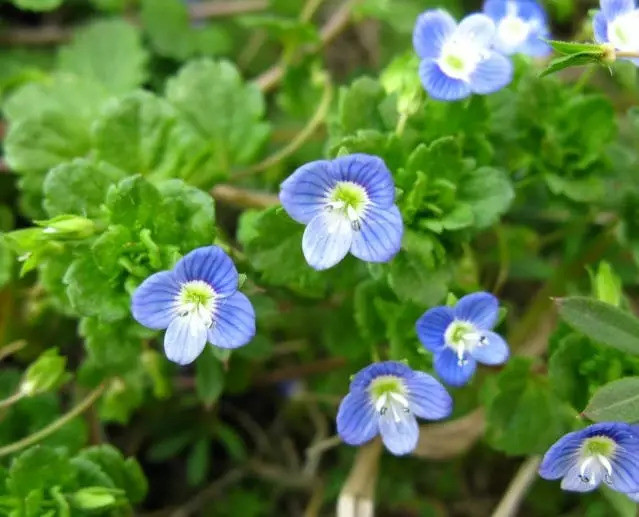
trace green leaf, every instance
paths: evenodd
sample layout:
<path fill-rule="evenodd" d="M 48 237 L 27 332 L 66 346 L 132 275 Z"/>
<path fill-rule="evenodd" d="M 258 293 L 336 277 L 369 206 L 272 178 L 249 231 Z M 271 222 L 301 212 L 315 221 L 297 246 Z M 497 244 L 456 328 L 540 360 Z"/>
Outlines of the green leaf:
<path fill-rule="evenodd" d="M 499 217 L 507 211 L 514 198 L 514 190 L 511 182 L 506 173 L 499 169 L 487 167 L 482 167 L 462 176 L 459 185 L 458 199 L 469 205 L 474 214 L 475 226 L 479 228 L 485 228 L 498 221 Z"/>
<path fill-rule="evenodd" d="M 148 489 L 147 482 L 139 465 L 134 458 L 129 458 L 125 459 L 117 449 L 110 445 L 106 444 L 83 449 L 76 457 L 90 461 L 99 466 L 104 473 L 112 480 L 115 487 L 124 490 L 129 500 L 133 503 L 137 503 L 144 499 Z"/>
<path fill-rule="evenodd" d="M 493 447 L 510 455 L 522 455 L 545 452 L 550 445 L 569 430 L 575 421 L 575 414 L 565 403 L 554 394 L 546 379 L 531 372 L 532 361 L 526 358 L 516 357 L 510 360 L 506 367 L 497 378 L 495 392 L 491 397 L 485 396 L 487 423 L 486 438 Z"/>
<path fill-rule="evenodd" d="M 118 224 L 139 231 L 144 228 L 149 228 L 153 226 L 161 200 L 159 190 L 139 175 L 123 179 L 116 185 L 111 186 L 107 193 L 106 200 L 106 206 L 110 215 L 111 224 Z"/>
<path fill-rule="evenodd" d="M 196 486 L 200 484 L 206 479 L 210 466 L 210 441 L 206 438 L 201 438 L 194 443 L 186 459 L 187 477 L 187 483 L 191 486 Z"/>
<path fill-rule="evenodd" d="M 584 66 L 590 64 L 603 64 L 603 53 L 599 51 L 582 51 L 573 54 L 553 59 L 546 68 L 541 72 L 540 76 L 543 77 L 557 72 L 566 68 L 577 66 Z"/>
<path fill-rule="evenodd" d="M 116 505 L 119 491 L 102 487 L 94 486 L 96 487 L 88 487 L 80 489 L 71 495 L 71 504 L 75 507 L 81 510 L 88 510 L 88 511 L 105 509 Z"/>
<path fill-rule="evenodd" d="M 62 4 L 63 0 L 11 0 L 13 4 L 17 7 L 21 9 L 33 11 L 50 11 L 57 8 Z"/>
<path fill-rule="evenodd" d="M 387 98 L 387 94 L 379 82 L 369 77 L 359 77 L 349 87 L 345 87 L 340 90 L 336 127 L 342 135 L 352 134 L 361 129 L 384 131 L 394 128 L 398 117 L 396 110 L 389 113 L 384 110 L 384 102 Z"/>
<path fill-rule="evenodd" d="M 43 186 L 44 197 L 43 206 L 51 217 L 62 214 L 76 214 L 88 217 L 97 217 L 101 215 L 101 207 L 104 203 L 109 187 L 125 176 L 124 172 L 105 163 L 96 163 L 86 159 L 80 158 L 53 168 L 46 176 Z"/>
<path fill-rule="evenodd" d="M 141 17 L 142 24 L 156 53 L 164 57 L 172 58 L 183 61 L 192 56 L 199 55 L 219 55 L 226 54 L 233 46 L 227 30 L 220 24 L 213 24 L 194 27 L 192 25 L 187 7 L 184 2 L 177 0 L 142 0 Z"/>
<path fill-rule="evenodd" d="M 621 302 L 623 294 L 623 288 L 621 278 L 615 272 L 611 265 L 605 261 L 601 261 L 598 266 L 596 273 L 591 275 L 591 279 L 593 286 L 594 296 L 599 300 L 618 307 Z"/>
<path fill-rule="evenodd" d="M 605 385 L 597 390 L 584 411 L 585 415 L 592 420 L 599 422 L 606 421 L 619 421 L 623 422 L 634 423 L 639 421 L 639 377 L 629 377 L 617 380 Z"/>
<path fill-rule="evenodd" d="M 186 184 L 180 180 L 175 179 L 161 182 L 156 185 L 162 197 L 162 208 L 156 216 L 154 228 L 154 236 L 159 243 L 174 244 L 179 246 L 181 251 L 185 253 L 197 247 L 212 244 L 215 237 L 215 208 L 212 196 L 208 193 Z"/>
<path fill-rule="evenodd" d="M 195 375 L 196 391 L 199 398 L 206 406 L 210 406 L 218 399 L 224 388 L 225 376 L 224 370 L 221 363 L 215 356 L 212 349 L 212 345 L 205 347 L 204 351 L 199 357 L 196 363 L 196 377 Z"/>
<path fill-rule="evenodd" d="M 58 68 L 62 71 L 73 73 L 101 84 L 110 92 L 116 94 L 124 93 L 141 85 L 147 76 L 146 68 L 147 55 L 141 44 L 141 39 L 137 29 L 123 20 L 113 19 L 97 21 L 77 31 L 74 35 L 73 41 L 59 51 L 58 60 Z"/>
<path fill-rule="evenodd" d="M 448 268 L 439 263 L 443 253 L 441 246 L 433 237 L 407 230 L 404 235 L 402 247 L 405 251 L 394 258 L 390 265 L 388 280 L 390 286 L 401 301 L 409 300 L 426 308 L 434 306 L 443 301 L 449 289 L 451 274 Z"/>
<path fill-rule="evenodd" d="M 318 296 L 325 292 L 326 282 L 322 275 L 310 267 L 306 262 L 302 253 L 301 242 L 304 226 L 294 221 L 277 206 L 260 212 L 253 210 L 243 212 L 239 222 L 238 239 L 242 245 L 253 268 L 260 272 L 263 280 L 274 285 L 289 286 L 300 292 L 311 295 Z"/>
<path fill-rule="evenodd" d="M 596 52 L 601 53 L 606 49 L 602 44 L 588 43 L 569 42 L 554 40 L 548 40 L 547 43 L 555 50 L 566 55 L 577 54 L 583 52 Z"/>
<path fill-rule="evenodd" d="M 95 262 L 92 255 L 85 254 L 74 260 L 69 267 L 64 276 L 63 281 L 66 286 L 66 292 L 72 307 L 78 313 L 85 316 L 99 316 L 106 321 L 114 321 L 127 317 L 129 313 L 130 297 L 124 290 L 122 285 L 118 279 L 102 273 Z"/>
<path fill-rule="evenodd" d="M 116 102 L 109 104 L 93 126 L 94 145 L 98 159 L 104 160 L 126 171 L 147 175 L 161 168 L 166 167 L 165 162 L 174 162 L 175 158 L 167 146 L 168 136 L 176 122 L 177 113 L 169 103 L 149 92 L 137 91 L 121 98 Z M 176 174 L 180 171 L 172 171 Z"/>
<path fill-rule="evenodd" d="M 618 349 L 624 352 L 639 355 L 639 319 L 609 304 L 593 299 L 582 297 L 569 297 L 556 300 L 560 317 L 573 328 L 595 341 Z"/>
<path fill-rule="evenodd" d="M 103 377 L 111 375 L 118 375 L 137 367 L 142 350 L 140 333 L 138 327 L 131 324 L 113 324 L 101 321 L 98 317 L 89 317 L 81 319 L 79 327 L 79 334 L 85 339 L 84 343 L 90 359 L 101 373 Z"/>
<path fill-rule="evenodd" d="M 207 59 L 201 59 L 185 65 L 176 76 L 167 82 L 166 97 L 210 144 L 215 171 L 220 178 L 227 177 L 233 166 L 250 163 L 267 139 L 270 131 L 268 123 L 264 122 L 265 106 L 263 95 L 255 84 L 245 84 L 235 66 L 227 61 L 215 61 Z"/>
<path fill-rule="evenodd" d="M 74 469 L 66 455 L 58 449 L 37 445 L 24 451 L 12 461 L 6 482 L 9 492 L 13 495 L 23 498 L 34 490 L 45 489 L 55 485 L 63 487 L 71 485 L 76 474 Z"/>

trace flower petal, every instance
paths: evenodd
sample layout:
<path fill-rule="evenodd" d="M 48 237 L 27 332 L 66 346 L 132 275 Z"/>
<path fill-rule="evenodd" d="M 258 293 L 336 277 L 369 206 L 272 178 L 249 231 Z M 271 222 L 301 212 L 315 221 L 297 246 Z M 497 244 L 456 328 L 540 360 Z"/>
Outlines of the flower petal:
<path fill-rule="evenodd" d="M 634 0 L 600 0 L 601 9 L 608 21 L 612 21 L 619 15 L 634 9 Z"/>
<path fill-rule="evenodd" d="M 353 232 L 353 239 L 350 250 L 355 257 L 368 262 L 389 262 L 399 251 L 403 234 L 403 222 L 399 210 L 395 204 L 388 208 L 380 208 L 376 206 L 369 207 L 360 219 L 360 230 Z"/>
<path fill-rule="evenodd" d="M 419 72 L 420 79 L 424 88 L 430 97 L 437 100 L 448 101 L 453 101 L 462 99 L 468 97 L 471 93 L 470 86 L 463 80 L 451 78 L 444 74 L 437 62 L 431 59 L 425 59 L 420 63 Z"/>
<path fill-rule="evenodd" d="M 449 307 L 442 306 L 432 308 L 425 312 L 418 320 L 416 324 L 416 329 L 418 337 L 426 349 L 432 352 L 439 352 L 445 345 L 445 341 L 444 337 L 447 329 L 454 319 L 454 311 Z"/>
<path fill-rule="evenodd" d="M 456 319 L 470 322 L 480 329 L 485 330 L 489 330 L 493 328 L 497 320 L 499 307 L 499 302 L 495 296 L 486 292 L 477 292 L 462 297 L 457 303 L 454 309 Z"/>
<path fill-rule="evenodd" d="M 579 465 L 576 464 L 570 468 L 563 478 L 561 483 L 561 487 L 563 490 L 580 492 L 589 492 L 597 488 L 602 481 L 603 475 L 594 476 L 594 483 L 584 481 L 582 477 L 580 477 L 580 470 Z"/>
<path fill-rule="evenodd" d="M 147 278 L 142 283 L 135 291 L 132 296 L 131 309 L 134 319 L 146 327 L 153 329 L 166 329 L 175 315 L 173 308 L 176 298 L 179 294 L 180 290 L 180 286 L 176 279 L 172 271 L 163 271 L 152 275 Z"/>
<path fill-rule="evenodd" d="M 533 57 L 544 57 L 548 55 L 552 52 L 552 48 L 543 40 L 549 38 L 548 32 L 542 31 L 544 32 L 532 32 L 520 50 L 522 53 Z"/>
<path fill-rule="evenodd" d="M 467 384 L 475 372 L 476 367 L 476 363 L 475 359 L 467 355 L 464 360 L 461 366 L 459 363 L 459 359 L 456 353 L 450 348 L 444 348 L 441 352 L 435 355 L 434 362 L 434 366 L 435 370 L 441 379 L 447 384 L 457 387 Z"/>
<path fill-rule="evenodd" d="M 434 9 L 422 13 L 418 18 L 413 31 L 413 45 L 417 54 L 421 58 L 431 58 L 435 59 L 439 58 L 443 44 L 450 35 L 455 31 L 456 23 L 452 16 L 444 10 L 440 9 Z"/>
<path fill-rule="evenodd" d="M 307 224 L 319 213 L 323 210 L 326 204 L 327 193 L 335 186 L 336 180 L 333 173 L 333 166 L 331 162 L 326 160 L 319 160 L 305 164 L 299 168 L 281 184 L 279 199 L 289 216 L 300 223 Z"/>
<path fill-rule="evenodd" d="M 379 417 L 376 412 L 368 393 L 363 391 L 357 391 L 347 394 L 340 404 L 337 415 L 337 431 L 342 440 L 346 443 L 352 445 L 360 445 L 369 441 L 378 434 L 378 421 Z"/>
<path fill-rule="evenodd" d="M 164 339 L 164 348 L 167 358 L 172 361 L 181 365 L 185 365 L 194 361 L 200 354 L 204 348 L 207 340 L 207 329 L 200 319 L 196 315 L 190 314 L 188 315 L 175 317 L 168 326 Z"/>
<path fill-rule="evenodd" d="M 488 57 L 479 62 L 469 79 L 470 87 L 474 93 L 483 94 L 488 94 L 493 93 L 505 87 L 512 81 L 513 75 L 513 65 L 509 58 L 503 55 L 493 51 Z"/>
<path fill-rule="evenodd" d="M 405 364 L 397 361 L 385 361 L 372 364 L 360 370 L 353 378 L 350 385 L 350 390 L 367 390 L 372 380 L 380 376 L 390 375 L 405 379 L 413 375 L 413 370 Z"/>
<path fill-rule="evenodd" d="M 195 249 L 182 258 L 176 265 L 174 271 L 177 278 L 180 283 L 196 280 L 200 280 L 205 282 L 212 286 L 217 296 L 225 297 L 234 293 L 238 287 L 239 276 L 234 264 L 228 255 L 219 246 L 208 246 Z"/>
<path fill-rule="evenodd" d="M 408 398 L 411 411 L 418 417 L 430 420 L 437 420 L 448 417 L 452 411 L 453 401 L 451 396 L 440 382 L 430 375 L 423 372 L 414 372 L 413 376 L 405 380 L 405 385 L 408 391 Z"/>
<path fill-rule="evenodd" d="M 477 362 L 487 365 L 497 365 L 505 363 L 509 356 L 509 349 L 507 343 L 498 333 L 487 331 L 482 334 L 487 340 L 485 344 L 477 346 L 470 351 L 470 353 Z"/>
<path fill-rule="evenodd" d="M 483 5 L 482 9 L 483 13 L 490 17 L 495 23 L 499 21 L 507 15 L 508 11 L 508 2 L 504 0 L 487 0 Z"/>
<path fill-rule="evenodd" d="M 635 492 L 633 493 L 628 493 L 626 494 L 632 501 L 637 502 L 639 503 L 639 492 Z"/>
<path fill-rule="evenodd" d="M 614 490 L 625 493 L 639 491 L 639 452 L 635 447 L 633 451 L 621 449 L 615 456 L 612 462 L 612 469 L 613 473 L 611 481 L 611 485 Z"/>
<path fill-rule="evenodd" d="M 608 21 L 606 17 L 602 11 L 597 11 L 593 18 L 593 30 L 596 42 L 601 43 L 606 43 L 609 41 L 608 34 Z"/>
<path fill-rule="evenodd" d="M 344 258 L 350 249 L 353 237 L 353 230 L 347 217 L 337 211 L 324 211 L 319 214 L 309 223 L 304 232 L 302 242 L 302 249 L 307 262 L 312 267 L 317 270 L 323 270 L 334 266 Z"/>
<path fill-rule="evenodd" d="M 526 22 L 534 24 L 537 28 L 541 28 L 547 26 L 547 16 L 545 10 L 539 3 L 534 0 L 521 0 L 516 2 L 516 8 L 517 16 Z"/>
<path fill-rule="evenodd" d="M 336 158 L 333 162 L 335 169 L 335 175 L 338 180 L 353 182 L 364 187 L 371 202 L 382 208 L 387 208 L 393 205 L 395 197 L 395 188 L 392 176 L 384 161 L 380 157 L 361 153 L 357 153 Z"/>
<path fill-rule="evenodd" d="M 566 434 L 554 444 L 550 448 L 545 454 L 539 469 L 539 473 L 542 478 L 549 480 L 554 480 L 564 477 L 573 466 L 577 465 L 578 458 L 577 454 L 584 438 L 583 431 L 577 431 Z"/>
<path fill-rule="evenodd" d="M 247 297 L 242 293 L 238 291 L 232 295 L 221 300 L 215 310 L 213 316 L 214 326 L 208 330 L 208 340 L 215 346 L 227 349 L 232 349 L 240 347 L 248 343 L 255 335 L 256 328 L 255 323 L 255 314 L 253 306 Z"/>
<path fill-rule="evenodd" d="M 379 418 L 379 430 L 384 444 L 391 453 L 397 456 L 408 454 L 414 450 L 417 444 L 419 433 L 419 428 L 415 417 L 410 414 L 402 414 L 398 422 L 394 417 L 391 412 L 387 412 L 385 415 Z"/>
<path fill-rule="evenodd" d="M 462 19 L 457 28 L 453 37 L 459 40 L 471 43 L 477 47 L 483 49 L 491 46 L 495 36 L 496 29 L 495 24 L 492 19 L 484 14 L 478 13 L 469 15 Z"/>

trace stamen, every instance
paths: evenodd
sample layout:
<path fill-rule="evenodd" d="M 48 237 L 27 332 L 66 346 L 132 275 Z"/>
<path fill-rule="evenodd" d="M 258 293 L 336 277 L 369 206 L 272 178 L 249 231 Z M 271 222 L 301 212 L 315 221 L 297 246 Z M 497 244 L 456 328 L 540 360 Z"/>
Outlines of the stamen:
<path fill-rule="evenodd" d="M 390 397 L 397 401 L 405 407 L 406 409 L 409 405 L 408 400 L 402 394 L 394 392 L 390 392 Z"/>
<path fill-rule="evenodd" d="M 388 397 L 388 393 L 384 391 L 381 395 L 377 400 L 375 405 L 376 409 L 380 414 L 385 414 L 381 411 L 386 408 L 385 407 L 387 402 Z"/>
<path fill-rule="evenodd" d="M 608 479 L 612 476 L 612 467 L 611 463 L 608 458 L 601 454 L 597 454 L 596 457 L 598 461 L 599 461 L 606 471 Z"/>

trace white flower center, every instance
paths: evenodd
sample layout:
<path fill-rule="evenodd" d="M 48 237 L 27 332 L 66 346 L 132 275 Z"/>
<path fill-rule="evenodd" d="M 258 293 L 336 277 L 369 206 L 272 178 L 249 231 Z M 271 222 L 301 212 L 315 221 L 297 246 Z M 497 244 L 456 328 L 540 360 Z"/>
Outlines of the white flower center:
<path fill-rule="evenodd" d="M 456 352 L 458 359 L 458 365 L 462 366 L 467 362 L 466 355 L 471 351 L 477 347 L 483 346 L 488 343 L 486 336 L 470 322 L 458 320 L 454 320 L 447 328 L 444 335 L 445 344 Z"/>
<path fill-rule="evenodd" d="M 522 44 L 526 41 L 530 34 L 532 26 L 516 15 L 507 15 L 498 23 L 497 30 L 497 37 L 504 47 L 510 51 L 513 52 Z"/>
<path fill-rule="evenodd" d="M 454 37 L 444 44 L 442 50 L 438 63 L 444 74 L 452 78 L 468 81 L 478 65 L 483 59 L 483 49 L 477 47 L 473 42 L 462 39 L 458 39 Z"/>
<path fill-rule="evenodd" d="M 339 181 L 336 185 L 328 194 L 325 208 L 330 211 L 337 211 L 349 219 L 352 229 L 356 231 L 360 230 L 361 226 L 360 220 L 370 202 L 368 194 L 364 187 L 354 182 L 348 181 Z"/>
<path fill-rule="evenodd" d="M 374 405 L 376 410 L 382 417 L 388 418 L 392 418 L 398 423 L 410 415 L 410 407 L 408 399 L 406 397 L 406 389 L 402 380 L 398 377 L 390 375 L 378 377 L 372 381 L 369 390 Z"/>
<path fill-rule="evenodd" d="M 613 468 L 611 460 L 614 456 L 617 446 L 614 440 L 606 436 L 594 436 L 585 440 L 579 450 L 579 478 L 584 482 L 594 486 L 598 485 L 602 480 L 608 484 L 612 483 Z"/>
<path fill-rule="evenodd" d="M 207 329 L 213 326 L 213 313 L 215 309 L 217 295 L 214 290 L 207 282 L 199 280 L 193 280 L 182 285 L 181 289 L 174 302 L 174 310 L 177 315 L 181 317 L 188 317 L 195 323 L 203 324 Z"/>
<path fill-rule="evenodd" d="M 620 15 L 608 24 L 608 37 L 610 41 L 616 49 L 624 51 L 639 51 L 639 9 Z"/>

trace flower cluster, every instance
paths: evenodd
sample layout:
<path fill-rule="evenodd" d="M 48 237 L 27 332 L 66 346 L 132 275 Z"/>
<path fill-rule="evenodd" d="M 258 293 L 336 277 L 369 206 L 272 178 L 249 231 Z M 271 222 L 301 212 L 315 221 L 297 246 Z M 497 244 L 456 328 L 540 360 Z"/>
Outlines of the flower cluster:
<path fill-rule="evenodd" d="M 599 43 L 610 43 L 617 51 L 628 52 L 639 52 L 639 10 L 636 6 L 633 0 L 601 0 L 600 4 L 601 10 L 597 11 L 593 19 L 593 29 L 596 41 Z M 639 66 L 639 58 L 628 58 L 630 61 Z"/>
<path fill-rule="evenodd" d="M 516 53 L 540 56 L 548 53 L 549 48 L 542 40 L 548 33 L 546 16 L 542 8 L 532 0 L 488 0 L 484 7 L 484 13 L 471 14 L 457 23 L 448 12 L 440 9 L 425 11 L 418 19 L 413 32 L 413 45 L 421 61 L 419 71 L 420 78 L 425 89 L 431 98 L 447 101 L 461 100 L 472 94 L 489 94 L 500 90 L 511 82 L 513 75 L 513 65 L 507 56 Z"/>

